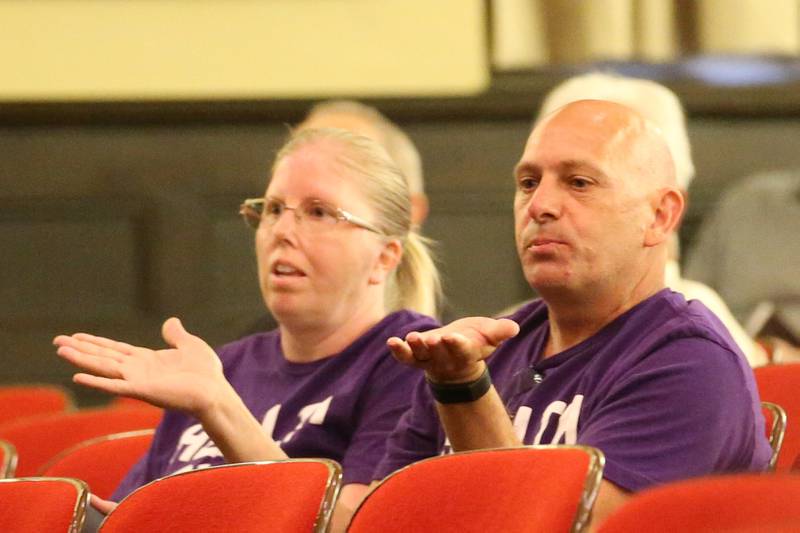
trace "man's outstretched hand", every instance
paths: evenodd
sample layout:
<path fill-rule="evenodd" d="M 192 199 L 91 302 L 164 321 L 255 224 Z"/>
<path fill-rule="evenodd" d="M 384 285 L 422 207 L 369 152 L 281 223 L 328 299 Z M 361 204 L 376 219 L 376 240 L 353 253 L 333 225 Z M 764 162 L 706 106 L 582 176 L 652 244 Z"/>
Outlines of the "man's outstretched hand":
<path fill-rule="evenodd" d="M 396 337 L 390 338 L 387 343 L 395 358 L 401 362 L 424 370 L 431 380 L 443 383 L 454 383 L 467 382 L 477 379 L 485 368 L 484 360 L 505 340 L 514 336 L 519 332 L 519 326 L 511 320 L 480 317 L 470 317 L 457 320 L 443 327 L 423 332 L 411 332 L 403 339 Z"/>

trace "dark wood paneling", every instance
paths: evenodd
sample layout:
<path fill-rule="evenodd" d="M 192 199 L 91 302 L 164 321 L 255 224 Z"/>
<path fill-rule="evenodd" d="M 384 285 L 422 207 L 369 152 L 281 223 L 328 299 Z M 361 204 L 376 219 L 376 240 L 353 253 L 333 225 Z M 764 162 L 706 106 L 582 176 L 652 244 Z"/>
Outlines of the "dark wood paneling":
<path fill-rule="evenodd" d="M 299 117 L 300 105 L 281 112 L 246 115 L 240 122 L 219 115 L 205 121 L 152 116 L 146 121 L 117 114 L 113 120 L 35 121 L 28 115 L 17 115 L 17 122 L 0 117 L 0 184 L 0 351 L 0 381 L 69 381 L 70 370 L 55 358 L 50 341 L 56 333 L 87 330 L 159 347 L 159 325 L 168 315 L 182 316 L 188 328 L 215 344 L 236 338 L 262 311 L 256 279 L 252 237 L 235 214 L 242 198 L 263 193 L 271 157 L 286 135 L 284 122 Z M 432 210 L 424 232 L 440 242 L 439 249 L 451 312 L 458 314 L 490 314 L 531 295 L 520 273 L 513 244 L 511 170 L 519 158 L 540 93 L 517 91 L 508 99 L 457 101 L 388 102 L 385 109 L 405 127 L 422 152 Z M 753 171 L 781 166 L 800 166 L 800 151 L 794 146 L 800 135 L 800 121 L 777 118 L 730 118 L 723 115 L 692 119 L 691 132 L 698 172 L 684 233 L 690 235 L 727 184 Z M 80 399 L 93 402 L 99 397 L 80 391 Z"/>

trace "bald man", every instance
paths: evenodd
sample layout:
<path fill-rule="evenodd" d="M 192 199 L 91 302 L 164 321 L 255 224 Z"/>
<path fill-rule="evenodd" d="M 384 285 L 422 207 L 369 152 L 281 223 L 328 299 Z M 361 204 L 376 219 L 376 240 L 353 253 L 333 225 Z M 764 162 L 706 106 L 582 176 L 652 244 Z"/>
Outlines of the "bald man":
<path fill-rule="evenodd" d="M 685 208 L 670 153 L 658 130 L 630 108 L 606 101 L 584 100 L 565 105 L 538 123 L 514 172 L 516 191 L 514 204 L 516 244 L 525 277 L 542 298 L 524 306 L 507 319 L 466 318 L 439 329 L 388 341 L 396 359 L 425 371 L 426 381 L 416 390 L 412 409 L 404 415 L 390 440 L 388 451 L 376 474 L 376 480 L 409 463 L 444 452 L 446 436 L 454 451 L 536 444 L 580 444 L 598 447 L 606 456 L 604 476 L 597 498 L 592 525 L 596 526 L 632 492 L 663 482 L 723 471 L 763 470 L 771 456 L 752 373 L 743 355 L 719 320 L 698 301 L 686 302 L 682 296 L 665 288 L 664 272 L 669 240 Z"/>

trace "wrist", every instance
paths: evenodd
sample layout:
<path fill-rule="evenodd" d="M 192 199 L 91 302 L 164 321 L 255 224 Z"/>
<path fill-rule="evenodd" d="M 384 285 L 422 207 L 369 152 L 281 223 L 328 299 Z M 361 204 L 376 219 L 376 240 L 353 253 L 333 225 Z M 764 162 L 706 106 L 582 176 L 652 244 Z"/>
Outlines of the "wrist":
<path fill-rule="evenodd" d="M 430 377 L 426 376 L 427 383 L 432 395 L 437 402 L 443 404 L 466 403 L 472 402 L 478 400 L 488 392 L 492 385 L 491 379 L 486 365 L 484 363 L 483 370 L 478 377 L 469 381 L 461 382 L 440 382 L 432 380 Z"/>
<path fill-rule="evenodd" d="M 429 370 L 425 370 L 425 377 L 428 382 L 432 382 L 438 384 L 461 384 L 473 381 L 479 378 L 483 374 L 487 367 L 484 361 L 480 361 L 467 368 L 454 372 L 437 372 Z"/>
<path fill-rule="evenodd" d="M 241 409 L 242 401 L 240 397 L 229 383 L 226 381 L 218 387 L 213 387 L 213 390 L 208 390 L 202 405 L 198 405 L 193 415 L 203 424 L 214 424 L 232 418 Z"/>

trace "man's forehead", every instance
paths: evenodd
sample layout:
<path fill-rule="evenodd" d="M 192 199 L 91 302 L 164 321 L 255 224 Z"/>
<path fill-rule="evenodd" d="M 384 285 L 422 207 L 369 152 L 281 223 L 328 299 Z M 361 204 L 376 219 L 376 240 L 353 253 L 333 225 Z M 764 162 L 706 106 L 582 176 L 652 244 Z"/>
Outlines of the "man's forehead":
<path fill-rule="evenodd" d="M 605 151 L 605 147 L 612 146 L 630 134 L 632 130 L 638 130 L 635 124 L 643 124 L 643 118 L 625 106 L 611 102 L 596 100 L 582 100 L 565 105 L 537 122 L 526 143 L 522 160 L 538 151 L 539 145 L 545 145 L 550 153 L 555 149 L 559 152 L 573 152 L 572 158 L 581 158 L 581 152 L 589 152 L 596 156 Z"/>
<path fill-rule="evenodd" d="M 562 129 L 573 130 L 577 135 L 590 132 L 601 137 L 606 136 L 610 137 L 636 123 L 641 124 L 646 120 L 634 110 L 624 105 L 613 102 L 601 100 L 579 100 L 565 105 L 545 117 L 537 123 L 531 134 L 531 138 L 539 137 L 545 133 L 554 129 Z"/>

